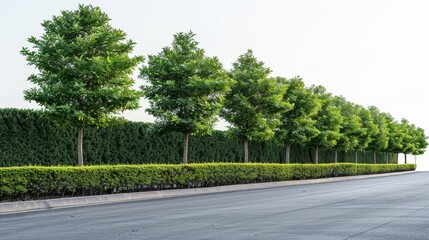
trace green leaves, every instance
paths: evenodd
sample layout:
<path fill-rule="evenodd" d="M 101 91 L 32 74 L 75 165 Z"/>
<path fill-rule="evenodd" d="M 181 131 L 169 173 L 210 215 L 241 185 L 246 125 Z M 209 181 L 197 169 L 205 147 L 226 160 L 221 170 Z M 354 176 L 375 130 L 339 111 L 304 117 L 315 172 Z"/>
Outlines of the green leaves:
<path fill-rule="evenodd" d="M 264 63 L 257 60 L 252 51 L 248 50 L 245 54 L 241 55 L 233 65 L 233 69 L 229 73 L 230 77 L 237 82 L 231 87 L 231 91 L 227 93 L 224 108 L 221 114 L 231 125 L 229 129 L 232 134 L 242 139 L 247 139 L 253 141 L 263 141 L 271 138 L 274 134 L 275 129 L 280 125 L 280 115 L 291 108 L 290 104 L 282 101 L 283 95 L 287 88 L 287 86 L 283 80 L 269 77 L 270 69 L 264 67 Z"/>
<path fill-rule="evenodd" d="M 25 91 L 24 98 L 29 101 L 35 101 L 45 108 L 53 117 L 58 122 L 75 126 L 94 126 L 99 127 L 107 125 L 112 115 L 130 109 L 137 109 L 139 105 L 140 92 L 131 88 L 134 82 L 129 76 L 137 65 L 144 60 L 142 56 L 129 57 L 136 43 L 126 39 L 126 34 L 121 30 L 113 28 L 109 23 L 110 18 L 97 7 L 89 5 L 80 5 L 76 11 L 62 11 L 60 16 L 54 16 L 51 20 L 47 20 L 42 23 L 45 31 L 41 37 L 31 37 L 27 40 L 32 44 L 32 48 L 23 48 L 21 52 L 26 58 L 29 64 L 35 67 L 40 72 L 31 76 L 27 79 L 37 86 Z"/>
<path fill-rule="evenodd" d="M 296 77 L 287 81 L 288 87 L 287 91 L 283 94 L 283 102 L 292 105 L 292 110 L 282 113 L 281 118 L 281 124 L 277 131 L 277 139 L 281 145 L 299 145 L 303 146 L 320 133 L 320 131 L 315 127 L 316 122 L 315 117 L 322 107 L 321 100 L 312 94 L 311 90 L 305 87 L 304 83 L 300 77 Z"/>
<path fill-rule="evenodd" d="M 380 173 L 415 170 L 416 164 L 382 164 L 377 165 L 371 164 L 324 164 L 320 165 L 300 164 L 290 164 L 292 165 L 255 163 L 249 164 L 225 163 L 204 163 L 206 164 L 174 165 L 157 165 L 153 164 L 145 165 L 88 166 L 84 167 L 22 167 L 0 168 L 0 202 L 71 196 L 82 196 L 170 189 L 177 188 L 190 188 L 207 187 L 238 184 L 295 180 Z"/>
<path fill-rule="evenodd" d="M 321 101 L 321 108 L 315 118 L 316 123 L 315 124 L 316 128 L 320 133 L 309 142 L 309 146 L 329 148 L 336 147 L 337 143 L 341 136 L 340 131 L 343 118 L 341 114 L 341 109 L 333 104 L 333 98 L 331 94 L 327 92 L 325 88 L 321 86 L 312 86 L 311 89 L 312 93 Z"/>
<path fill-rule="evenodd" d="M 225 92 L 229 89 L 231 81 L 223 70 L 222 65 L 216 57 L 206 57 L 203 49 L 198 48 L 198 43 L 194 39 L 195 33 L 179 33 L 174 35 L 174 40 L 171 47 L 164 47 L 158 55 L 149 55 L 147 66 L 142 67 L 140 77 L 147 81 L 147 84 L 142 86 L 145 97 L 149 100 L 150 108 L 145 110 L 157 118 L 157 121 L 165 131 L 174 131 L 198 135 L 210 133 L 217 119 L 217 115 L 222 107 Z"/>

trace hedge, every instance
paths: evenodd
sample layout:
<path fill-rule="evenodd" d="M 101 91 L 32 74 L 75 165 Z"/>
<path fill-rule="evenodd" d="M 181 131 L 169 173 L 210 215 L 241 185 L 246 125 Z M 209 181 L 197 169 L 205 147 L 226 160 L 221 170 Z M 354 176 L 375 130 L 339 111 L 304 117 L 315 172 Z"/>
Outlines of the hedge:
<path fill-rule="evenodd" d="M 66 127 L 57 126 L 48 119 L 42 115 L 40 111 L 12 109 L 0 109 L 0 167 L 38 165 L 42 166 L 63 165 L 77 165 L 77 129 Z M 122 123 L 116 123 L 109 127 L 100 129 L 84 128 L 84 165 L 121 164 L 141 164 L 145 163 L 168 164 L 182 163 L 182 135 L 178 133 L 172 133 L 160 134 L 156 129 L 156 125 L 150 123 L 134 122 L 127 121 Z M 211 135 L 200 137 L 190 137 L 188 163 L 217 162 L 243 162 L 243 144 L 240 140 L 228 137 L 224 131 L 214 131 Z M 265 142 L 250 142 L 249 157 L 251 162 L 261 162 L 280 163 L 284 162 L 285 149 L 279 145 L 273 139 Z M 291 150 L 291 163 L 311 163 L 309 149 L 294 145 Z M 319 163 L 325 163 L 334 162 L 334 151 L 321 149 L 319 153 Z M 355 162 L 355 154 L 353 150 L 349 152 L 338 152 L 338 162 Z M 359 163 L 373 163 L 373 152 L 359 151 L 358 155 Z M 397 154 L 389 153 L 389 163 L 397 163 Z M 385 153 L 378 153 L 377 158 L 381 164 L 386 162 Z"/>
<path fill-rule="evenodd" d="M 415 170 L 416 165 L 412 164 L 327 164 L 271 164 L 251 163 L 247 164 L 225 163 L 210 163 L 206 164 L 174 165 L 122 165 L 100 166 L 70 167 L 14 167 L 0 168 L 0 201 L 9 201 L 52 198 L 118 193 L 183 188 L 206 187 L 236 184 L 268 182 L 356 175 Z"/>

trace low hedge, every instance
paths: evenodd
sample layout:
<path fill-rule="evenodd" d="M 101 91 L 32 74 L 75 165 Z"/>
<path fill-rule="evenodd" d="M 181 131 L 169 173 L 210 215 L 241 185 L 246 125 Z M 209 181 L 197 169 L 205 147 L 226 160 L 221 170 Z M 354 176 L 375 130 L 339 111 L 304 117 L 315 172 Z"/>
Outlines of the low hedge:
<path fill-rule="evenodd" d="M 14 167 L 0 168 L 0 202 L 22 200 L 55 198 L 69 196 L 79 196 L 118 193 L 170 189 L 218 186 L 223 185 L 280 181 L 333 177 L 415 170 L 416 164 L 351 164 L 347 163 L 341 164 L 321 164 L 317 165 L 309 164 L 271 164 L 251 163 L 247 164 L 227 163 L 210 163 L 206 164 L 174 165 L 123 165 L 101 166 L 69 167 Z"/>

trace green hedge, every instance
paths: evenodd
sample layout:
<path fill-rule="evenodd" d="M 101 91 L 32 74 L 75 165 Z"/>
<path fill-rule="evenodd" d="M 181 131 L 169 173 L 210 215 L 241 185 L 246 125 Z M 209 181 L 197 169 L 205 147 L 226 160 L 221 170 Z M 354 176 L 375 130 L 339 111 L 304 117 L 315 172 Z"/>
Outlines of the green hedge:
<path fill-rule="evenodd" d="M 0 167 L 36 165 L 46 166 L 59 165 L 77 165 L 77 129 L 56 126 L 38 111 L 32 110 L 6 109 L 0 109 Z M 138 122 L 127 122 L 114 124 L 107 128 L 100 129 L 86 128 L 84 132 L 84 165 L 116 164 L 137 164 L 150 163 L 163 164 L 168 163 L 173 164 L 182 162 L 182 136 L 178 133 L 161 134 L 157 132 L 154 124 Z M 243 162 L 243 145 L 240 140 L 228 137 L 224 131 L 215 131 L 210 136 L 190 137 L 188 163 L 207 162 Z M 285 148 L 278 146 L 273 139 L 265 142 L 250 142 L 249 156 L 251 162 L 263 162 L 280 163 L 284 162 Z M 294 145 L 291 150 L 291 163 L 311 163 L 309 149 Z M 325 163 L 334 162 L 334 151 L 321 149 L 319 153 L 319 163 Z M 338 162 L 355 162 L 355 153 L 351 152 L 339 152 Z M 358 152 L 359 163 L 373 163 L 372 152 Z M 385 153 L 378 153 L 377 158 L 381 164 L 386 162 Z M 397 163 L 397 154 L 389 154 L 389 163 Z"/>
<path fill-rule="evenodd" d="M 400 171 L 415 170 L 415 164 L 405 164 L 401 165 L 393 164 L 320 164 L 316 165 L 310 164 L 270 164 L 252 163 L 248 164 L 224 163 L 210 163 L 206 164 L 174 165 L 124 165 L 102 166 L 68 167 L 14 167 L 0 168 L 0 201 L 8 201 L 53 198 L 68 196 L 77 196 L 118 193 L 180 188 L 206 187 L 235 184 L 267 182 L 355 175 L 380 173 Z"/>

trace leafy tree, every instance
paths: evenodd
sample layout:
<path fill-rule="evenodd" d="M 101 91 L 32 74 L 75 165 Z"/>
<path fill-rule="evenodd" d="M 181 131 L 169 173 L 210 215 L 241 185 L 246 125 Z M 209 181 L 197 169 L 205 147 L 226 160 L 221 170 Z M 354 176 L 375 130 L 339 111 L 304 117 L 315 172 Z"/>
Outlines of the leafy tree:
<path fill-rule="evenodd" d="M 387 120 L 388 124 L 389 134 L 388 146 L 386 150 L 388 154 L 388 152 L 397 153 L 401 152 L 401 151 L 403 147 L 403 142 L 404 132 L 400 124 L 394 120 L 394 119 L 391 115 L 387 114 Z M 388 164 L 388 155 L 387 153 L 386 161 Z"/>
<path fill-rule="evenodd" d="M 150 84 L 142 86 L 145 97 L 149 100 L 150 106 L 146 111 L 155 116 L 163 131 L 172 131 L 181 132 L 184 138 L 183 163 L 187 164 L 188 154 L 188 143 L 190 135 L 203 135 L 211 132 L 217 119 L 217 115 L 222 107 L 225 92 L 228 91 L 231 81 L 223 70 L 222 65 L 216 57 L 207 57 L 204 50 L 198 47 L 198 43 L 194 38 L 195 34 L 191 32 L 185 33 L 181 32 L 174 35 L 174 39 L 171 47 L 164 47 L 161 52 L 156 55 L 149 55 L 147 66 L 142 67 L 140 76 Z"/>
<path fill-rule="evenodd" d="M 289 103 L 281 101 L 286 88 L 283 78 L 272 78 L 268 77 L 271 71 L 270 69 L 265 67 L 263 61 L 258 61 L 250 49 L 245 54 L 241 55 L 235 63 L 233 63 L 233 68 L 230 72 L 230 77 L 237 82 L 231 87 L 231 91 L 227 93 L 224 107 L 222 111 L 222 115 L 231 125 L 229 128 L 230 133 L 242 139 L 244 143 L 244 162 L 248 162 L 248 141 L 262 141 L 272 138 L 276 129 L 280 124 L 281 113 L 291 108 Z"/>
<path fill-rule="evenodd" d="M 426 149 L 428 146 L 427 138 L 425 134 L 424 129 L 420 128 L 417 128 L 415 133 L 415 137 L 414 137 L 416 145 L 415 150 L 411 153 L 415 155 L 420 155 L 425 153 Z"/>
<path fill-rule="evenodd" d="M 316 96 L 312 94 L 311 90 L 305 87 L 304 83 L 300 77 L 296 77 L 288 80 L 288 88 L 283 97 L 283 101 L 287 104 L 293 104 L 293 108 L 289 111 L 285 112 L 281 115 L 281 124 L 277 131 L 277 139 L 280 145 L 286 146 L 286 151 L 285 162 L 290 164 L 290 151 L 292 145 L 304 145 L 310 141 L 313 138 L 319 134 L 319 130 L 315 127 L 316 121 L 314 118 L 317 114 L 321 107 L 321 101 Z"/>
<path fill-rule="evenodd" d="M 315 118 L 316 121 L 315 126 L 319 133 L 316 137 L 311 140 L 308 144 L 314 150 L 312 159 L 315 164 L 319 163 L 318 162 L 318 150 L 320 146 L 326 149 L 330 149 L 335 147 L 337 143 L 341 136 L 340 131 L 343 118 L 341 115 L 340 108 L 333 104 L 334 99 L 331 94 L 327 92 L 325 88 L 321 86 L 311 86 L 312 93 L 322 102 L 322 106 L 319 112 Z"/>
<path fill-rule="evenodd" d="M 83 165 L 83 129 L 88 126 L 103 127 L 107 125 L 112 118 L 112 114 L 116 114 L 126 110 L 137 109 L 139 105 L 140 92 L 131 88 L 134 82 L 129 76 L 137 65 L 144 60 L 141 56 L 129 57 L 136 43 L 126 39 L 126 33 L 122 30 L 113 28 L 109 23 L 110 19 L 106 13 L 102 12 L 100 8 L 89 5 L 80 5 L 76 11 L 62 11 L 61 14 L 43 22 L 44 34 L 38 38 L 32 36 L 28 40 L 33 46 L 33 50 L 24 47 L 21 51 L 30 65 L 34 66 L 40 73 L 29 76 L 28 80 L 38 86 L 25 91 L 25 99 L 29 101 L 35 101 L 46 109 L 46 110 L 54 119 L 63 124 L 78 127 L 78 165 Z"/>
<path fill-rule="evenodd" d="M 358 163 L 358 151 L 362 151 L 366 149 L 371 141 L 372 141 L 372 137 L 378 133 L 378 129 L 376 124 L 374 122 L 371 113 L 368 109 L 358 105 L 356 108 L 359 116 L 362 121 L 362 128 L 364 131 L 362 135 L 359 135 L 359 145 L 356 147 L 355 152 L 355 162 Z"/>
<path fill-rule="evenodd" d="M 343 121 L 341 121 L 340 136 L 337 141 L 335 148 L 335 158 L 334 162 L 337 163 L 337 150 L 348 151 L 355 149 L 359 146 L 361 137 L 365 135 L 366 131 L 363 127 L 363 123 L 358 110 L 357 106 L 352 103 L 347 101 L 344 97 L 334 97 L 333 101 L 335 106 L 340 107 L 340 112 L 343 117 Z"/>
<path fill-rule="evenodd" d="M 388 127 L 387 116 L 386 114 L 379 111 L 376 107 L 372 106 L 368 109 L 371 114 L 373 121 L 377 128 L 377 130 L 372 132 L 374 133 L 373 134 L 369 143 L 367 149 L 373 151 L 373 155 L 374 163 L 378 162 L 377 161 L 376 156 L 376 152 L 380 152 L 387 149 L 389 140 L 389 131 Z"/>
<path fill-rule="evenodd" d="M 418 151 L 418 136 L 419 134 L 415 125 L 414 124 L 410 124 L 408 120 L 404 119 L 402 119 L 400 125 L 400 126 L 402 133 L 402 146 L 401 151 L 404 155 L 405 161 L 406 164 L 407 162 L 407 155 Z"/>

